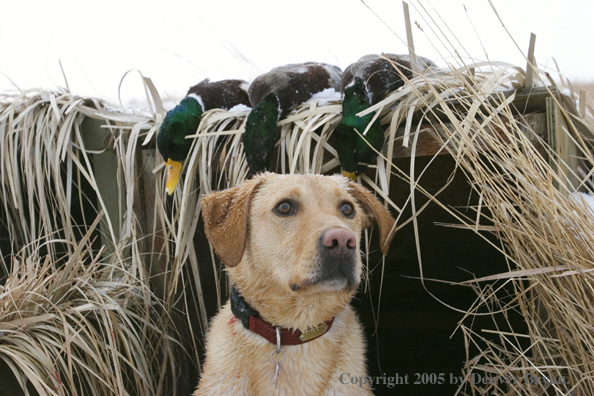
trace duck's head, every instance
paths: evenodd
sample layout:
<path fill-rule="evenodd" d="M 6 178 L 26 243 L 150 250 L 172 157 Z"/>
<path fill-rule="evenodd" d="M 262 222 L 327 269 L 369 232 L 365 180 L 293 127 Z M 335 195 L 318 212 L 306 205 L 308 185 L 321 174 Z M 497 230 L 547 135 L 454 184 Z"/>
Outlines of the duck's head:
<path fill-rule="evenodd" d="M 342 121 L 337 128 L 337 132 L 340 139 L 337 149 L 341 163 L 342 171 L 343 176 L 347 177 L 354 181 L 357 181 L 359 159 L 359 155 L 356 142 L 361 139 L 355 129 L 360 133 L 364 133 L 368 124 L 373 119 L 373 114 L 369 114 L 362 117 L 356 115 L 370 106 L 366 85 L 361 77 L 356 76 L 351 83 L 344 88 L 344 96 L 342 102 Z"/>
<path fill-rule="evenodd" d="M 246 155 L 246 159 L 252 173 L 257 173 L 269 170 L 271 157 L 278 137 L 277 123 L 279 119 L 281 111 L 278 98 L 273 92 L 262 99 L 252 110 L 249 114 L 246 121 L 245 131 L 243 137 L 244 150 Z"/>
<path fill-rule="evenodd" d="M 157 137 L 157 146 L 159 151 L 167 162 L 166 167 L 167 171 L 166 186 L 166 190 L 169 195 L 172 195 L 180 178 L 182 163 L 188 155 L 192 142 L 186 136 L 196 133 L 199 125 L 201 116 L 203 112 L 202 106 L 198 97 L 194 95 L 189 95 L 182 100 L 178 105 L 167 113 L 159 130 Z"/>
<path fill-rule="evenodd" d="M 365 117 L 358 117 L 357 114 L 370 106 L 370 102 L 365 84 L 362 78 L 358 77 L 355 77 L 352 83 L 345 87 L 344 91 L 344 95 L 342 103 L 342 121 L 344 124 L 356 127 L 371 117 L 363 116 Z"/>

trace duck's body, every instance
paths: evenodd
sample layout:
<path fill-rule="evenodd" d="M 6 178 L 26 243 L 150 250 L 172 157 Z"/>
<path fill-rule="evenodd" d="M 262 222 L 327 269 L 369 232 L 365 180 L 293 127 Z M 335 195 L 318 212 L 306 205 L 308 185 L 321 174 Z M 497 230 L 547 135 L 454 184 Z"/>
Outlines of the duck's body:
<path fill-rule="evenodd" d="M 227 110 L 241 104 L 249 106 L 249 101 L 246 89 L 248 85 L 244 80 L 226 80 L 211 82 L 207 79 L 190 88 L 185 98 L 174 108 L 167 113 L 157 135 L 157 147 L 167 162 L 167 173 L 166 190 L 169 195 L 173 194 L 181 173 L 182 163 L 188 155 L 192 141 L 185 137 L 197 132 L 203 112 L 216 108 Z"/>
<path fill-rule="evenodd" d="M 248 116 L 243 140 L 246 159 L 252 173 L 256 173 L 269 170 L 271 157 L 278 135 L 276 124 L 280 119 L 285 117 L 300 104 L 306 102 L 314 95 L 328 89 L 339 90 L 342 71 L 338 67 L 321 63 L 308 62 L 300 64 L 294 64 L 278 67 L 256 78 L 249 87 L 248 94 L 253 109 Z"/>
<path fill-rule="evenodd" d="M 387 95 L 401 87 L 404 83 L 401 74 L 394 68 L 397 67 L 407 79 L 412 78 L 411 58 L 407 55 L 387 54 L 382 55 L 370 54 L 361 58 L 347 67 L 344 72 L 341 81 L 341 89 L 343 92 L 348 85 L 352 84 L 355 78 L 358 77 L 362 79 L 365 85 L 370 104 L 373 105 L 384 99 Z M 422 71 L 433 65 L 431 61 L 425 58 L 417 57 L 418 70 Z"/>
<path fill-rule="evenodd" d="M 338 67 L 328 64 L 313 62 L 305 62 L 307 63 L 285 65 L 275 68 L 268 72 L 257 77 L 250 85 L 248 92 L 250 102 L 254 108 L 269 94 L 273 94 L 278 98 L 280 109 L 279 119 L 286 117 L 290 111 L 298 105 L 307 101 L 315 94 L 329 88 L 333 88 L 339 91 L 342 72 Z"/>
<path fill-rule="evenodd" d="M 371 113 L 359 118 L 357 114 L 382 100 L 390 93 L 401 87 L 405 82 L 396 67 L 408 78 L 412 77 L 410 57 L 403 55 L 385 54 L 387 55 L 366 55 L 346 68 L 341 80 L 341 89 L 343 93 L 342 112 L 342 122 L 336 127 L 336 147 L 341 165 L 343 175 L 355 180 L 360 172 L 376 159 L 378 151 L 382 149 L 384 142 L 384 133 L 377 119 L 369 125 L 375 114 Z M 428 59 L 419 58 L 419 70 L 423 70 L 432 64 Z"/>
<path fill-rule="evenodd" d="M 224 110 L 228 110 L 240 104 L 248 106 L 250 105 L 248 90 L 249 85 L 246 81 L 237 79 L 230 79 L 213 82 L 210 82 L 209 79 L 206 79 L 189 89 L 186 96 L 194 94 L 198 96 L 202 102 L 204 111 L 211 109 L 219 108 Z"/>

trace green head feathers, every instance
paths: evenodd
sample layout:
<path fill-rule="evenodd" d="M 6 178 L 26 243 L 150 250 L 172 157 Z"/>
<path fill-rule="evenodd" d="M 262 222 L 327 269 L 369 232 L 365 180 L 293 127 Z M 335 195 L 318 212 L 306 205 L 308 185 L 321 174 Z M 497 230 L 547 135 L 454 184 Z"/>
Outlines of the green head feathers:
<path fill-rule="evenodd" d="M 362 79 L 356 76 L 353 83 L 348 86 L 344 89 L 344 96 L 342 104 L 342 123 L 355 128 L 362 133 L 365 129 L 373 117 L 373 113 L 359 118 L 356 114 L 364 110 L 370 106 L 370 102 L 367 93 L 366 88 Z"/>
<path fill-rule="evenodd" d="M 364 82 L 361 78 L 355 77 L 352 83 L 344 89 L 344 96 L 342 104 L 342 122 L 337 126 L 336 131 L 337 138 L 336 147 L 343 172 L 343 174 L 359 174 L 367 165 L 375 160 L 377 155 L 375 150 L 381 151 L 384 141 L 384 135 L 378 120 L 368 127 L 374 116 L 374 112 L 361 117 L 357 116 L 358 113 L 366 109 L 370 106 L 370 102 Z M 366 134 L 362 137 L 358 134 Z"/>
<path fill-rule="evenodd" d="M 244 150 L 246 154 L 246 159 L 252 173 L 256 173 L 269 170 L 271 158 L 278 136 L 277 125 L 280 115 L 279 101 L 275 94 L 269 94 L 260 101 L 250 112 L 246 121 L 245 131 L 243 138 Z"/>
<path fill-rule="evenodd" d="M 157 139 L 157 146 L 160 152 L 166 160 L 171 159 L 177 161 L 182 161 L 188 156 L 192 141 L 186 138 L 186 136 L 196 133 L 203 111 L 201 104 L 199 102 L 198 97 L 192 95 L 186 97 L 174 108 L 168 112 L 160 127 Z"/>

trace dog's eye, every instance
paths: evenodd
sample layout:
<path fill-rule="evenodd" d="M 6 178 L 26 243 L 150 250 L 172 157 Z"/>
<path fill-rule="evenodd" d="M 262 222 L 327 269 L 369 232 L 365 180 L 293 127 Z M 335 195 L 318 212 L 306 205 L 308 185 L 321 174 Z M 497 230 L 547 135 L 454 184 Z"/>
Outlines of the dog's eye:
<path fill-rule="evenodd" d="M 284 216 L 288 216 L 294 214 L 296 210 L 295 205 L 290 201 L 282 201 L 275 206 L 274 211 L 277 215 Z"/>
<path fill-rule="evenodd" d="M 340 206 L 340 210 L 341 214 L 345 217 L 350 218 L 354 217 L 355 213 L 355 210 L 352 204 L 348 202 L 343 202 Z"/>

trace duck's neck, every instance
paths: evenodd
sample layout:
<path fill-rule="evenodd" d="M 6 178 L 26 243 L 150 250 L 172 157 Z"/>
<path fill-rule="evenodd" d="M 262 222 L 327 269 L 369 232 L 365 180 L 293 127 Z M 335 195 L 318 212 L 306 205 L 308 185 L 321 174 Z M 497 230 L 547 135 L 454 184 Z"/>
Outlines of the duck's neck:
<path fill-rule="evenodd" d="M 259 103 L 255 106 L 249 114 L 246 121 L 245 132 L 243 138 L 247 161 L 252 172 L 256 173 L 268 170 L 275 145 L 278 138 L 277 123 L 280 116 L 279 102 L 275 94 L 269 94 Z"/>

